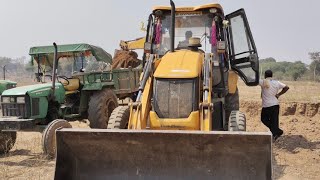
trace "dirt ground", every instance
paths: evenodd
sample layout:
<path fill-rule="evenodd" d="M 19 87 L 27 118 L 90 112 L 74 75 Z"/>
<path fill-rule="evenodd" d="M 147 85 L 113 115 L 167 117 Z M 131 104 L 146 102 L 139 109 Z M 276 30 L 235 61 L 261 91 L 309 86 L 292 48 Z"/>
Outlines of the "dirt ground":
<path fill-rule="evenodd" d="M 285 82 L 291 87 L 287 94 L 280 98 L 281 104 L 280 126 L 284 131 L 284 135 L 277 141 L 273 144 L 273 171 L 274 179 L 285 180 L 292 180 L 309 179 L 313 180 L 320 179 L 320 111 L 320 84 L 314 83 L 302 83 L 305 85 L 301 87 L 301 82 Z M 0 179 L 52 179 L 54 174 L 54 161 L 47 160 L 42 154 L 41 143 L 41 133 L 33 133 L 19 132 L 16 144 L 9 154 L 0 157 Z M 267 131 L 260 121 L 260 108 L 261 104 L 259 87 L 246 87 L 240 82 L 239 89 L 241 100 L 241 110 L 247 114 L 247 131 Z M 87 128 L 87 123 L 73 122 L 72 126 Z"/>

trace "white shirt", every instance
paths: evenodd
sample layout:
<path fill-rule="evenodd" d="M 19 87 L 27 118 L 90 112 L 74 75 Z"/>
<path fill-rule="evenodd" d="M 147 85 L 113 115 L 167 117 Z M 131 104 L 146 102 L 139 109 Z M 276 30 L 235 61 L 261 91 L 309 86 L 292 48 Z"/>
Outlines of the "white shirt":
<path fill-rule="evenodd" d="M 259 83 L 260 87 L 261 85 L 262 93 L 262 107 L 269 107 L 277 105 L 279 105 L 279 102 L 277 98 L 276 99 L 276 95 L 279 91 L 279 90 L 283 89 L 286 85 L 276 80 L 270 79 L 270 86 L 269 88 L 265 87 L 263 87 L 263 80 L 260 80 Z"/>

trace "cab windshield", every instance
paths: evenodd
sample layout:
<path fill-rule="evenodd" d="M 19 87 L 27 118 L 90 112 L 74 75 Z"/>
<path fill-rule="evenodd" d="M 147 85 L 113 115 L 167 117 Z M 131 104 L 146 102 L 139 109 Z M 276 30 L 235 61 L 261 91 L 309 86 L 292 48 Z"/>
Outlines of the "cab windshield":
<path fill-rule="evenodd" d="M 84 55 L 83 53 L 73 53 L 71 54 L 64 54 L 60 57 L 58 61 L 57 74 L 59 76 L 72 77 L 72 75 L 81 72 L 97 72 L 110 70 L 111 67 L 110 64 L 101 61 L 97 61 L 95 57 L 91 54 Z M 37 66 L 40 71 L 41 72 L 45 75 L 51 75 L 52 73 L 53 61 L 53 54 L 48 54 L 44 55 L 40 55 L 33 59 L 37 60 L 35 62 L 35 66 Z M 39 60 L 37 59 L 40 59 L 40 64 L 38 65 Z"/>
<path fill-rule="evenodd" d="M 176 12 L 175 33 L 175 48 L 187 48 L 189 44 L 189 38 L 193 37 L 200 38 L 201 44 L 200 49 L 208 53 L 213 51 L 212 48 L 214 44 L 211 43 L 213 26 L 215 27 L 215 23 L 214 23 L 212 18 L 207 14 L 203 14 L 202 12 L 182 13 Z M 170 37 L 171 15 L 167 14 L 156 20 L 155 31 L 155 38 L 156 36 L 155 42 L 159 55 L 163 55 L 166 51 L 170 50 Z M 161 27 L 161 31 L 159 33 L 159 27 Z"/>

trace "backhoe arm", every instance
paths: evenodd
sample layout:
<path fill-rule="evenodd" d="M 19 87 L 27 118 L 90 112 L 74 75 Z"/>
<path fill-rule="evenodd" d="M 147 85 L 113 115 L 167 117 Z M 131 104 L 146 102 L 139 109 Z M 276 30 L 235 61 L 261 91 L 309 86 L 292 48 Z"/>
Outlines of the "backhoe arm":
<path fill-rule="evenodd" d="M 125 41 L 121 40 L 120 42 L 120 46 L 122 50 L 126 50 L 127 51 L 129 50 L 144 49 L 145 37 L 140 37 L 142 38 L 138 38 L 134 40 Z"/>

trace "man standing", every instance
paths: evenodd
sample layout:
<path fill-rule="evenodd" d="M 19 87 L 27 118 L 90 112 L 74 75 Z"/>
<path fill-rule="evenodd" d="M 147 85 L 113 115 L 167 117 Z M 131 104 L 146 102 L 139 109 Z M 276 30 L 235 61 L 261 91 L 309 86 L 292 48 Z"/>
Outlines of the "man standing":
<path fill-rule="evenodd" d="M 262 98 L 262 105 L 261 120 L 265 126 L 266 125 L 269 128 L 273 135 L 274 140 L 278 139 L 283 133 L 283 132 L 279 127 L 279 103 L 278 98 L 289 90 L 288 86 L 276 80 L 272 80 L 273 74 L 271 70 L 267 70 L 266 72 L 265 70 L 265 78 L 264 80 L 260 80 L 259 85 L 261 86 L 262 92 L 261 94 Z M 281 90 L 280 94 L 278 92 Z"/>

